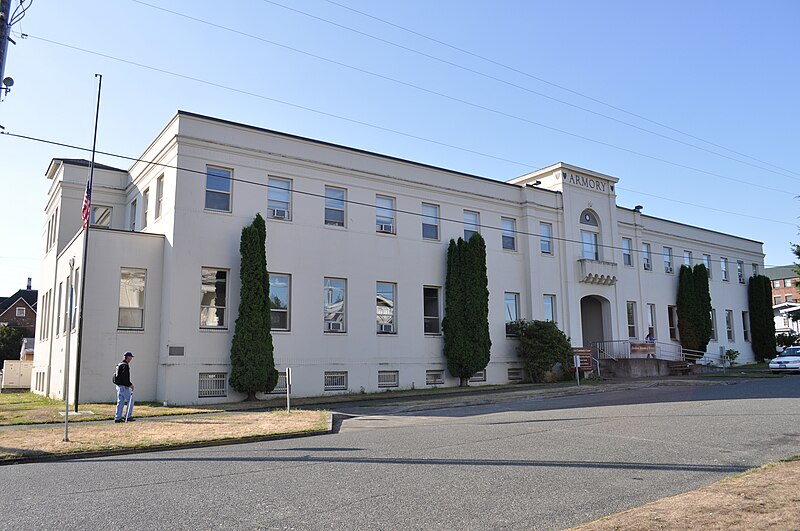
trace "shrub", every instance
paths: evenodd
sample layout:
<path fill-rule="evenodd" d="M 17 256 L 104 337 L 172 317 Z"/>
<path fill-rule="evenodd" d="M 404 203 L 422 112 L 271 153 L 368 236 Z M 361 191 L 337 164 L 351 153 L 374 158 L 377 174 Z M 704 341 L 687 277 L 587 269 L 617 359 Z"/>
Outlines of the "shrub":
<path fill-rule="evenodd" d="M 553 370 L 556 365 L 560 364 L 565 377 L 569 375 L 568 366 L 573 354 L 569 339 L 552 321 L 521 321 L 514 324 L 513 328 L 519 338 L 518 353 L 523 360 L 530 381 L 537 382 L 544 381 L 547 373 Z"/>
<path fill-rule="evenodd" d="M 727 349 L 724 354 L 723 356 L 723 360 L 727 360 L 728 361 L 730 366 L 734 366 L 736 358 L 740 355 L 739 351 L 738 351 L 734 349 Z"/>

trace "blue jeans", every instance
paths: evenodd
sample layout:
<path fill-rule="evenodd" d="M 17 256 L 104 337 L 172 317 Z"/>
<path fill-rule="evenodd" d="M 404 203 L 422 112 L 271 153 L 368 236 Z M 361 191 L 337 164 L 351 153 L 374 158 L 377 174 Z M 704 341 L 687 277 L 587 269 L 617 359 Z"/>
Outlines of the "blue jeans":
<path fill-rule="evenodd" d="M 116 407 L 115 420 L 121 419 L 124 405 L 127 401 L 128 405 L 125 419 L 131 418 L 134 404 L 133 394 L 130 387 L 117 385 L 117 403 Z"/>

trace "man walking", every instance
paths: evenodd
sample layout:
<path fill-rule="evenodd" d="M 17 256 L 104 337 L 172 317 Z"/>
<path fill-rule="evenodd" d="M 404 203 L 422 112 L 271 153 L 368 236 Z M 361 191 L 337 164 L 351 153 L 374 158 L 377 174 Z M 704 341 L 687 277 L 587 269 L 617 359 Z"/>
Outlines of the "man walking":
<path fill-rule="evenodd" d="M 126 351 L 123 355 L 123 361 L 118 364 L 114 376 L 113 382 L 116 386 L 117 392 L 117 403 L 114 423 L 133 421 L 132 414 L 134 403 L 133 394 L 134 386 L 130 379 L 130 369 L 129 364 L 133 357 L 132 352 Z M 124 420 L 122 415 L 124 404 L 128 403 L 126 414 Z"/>

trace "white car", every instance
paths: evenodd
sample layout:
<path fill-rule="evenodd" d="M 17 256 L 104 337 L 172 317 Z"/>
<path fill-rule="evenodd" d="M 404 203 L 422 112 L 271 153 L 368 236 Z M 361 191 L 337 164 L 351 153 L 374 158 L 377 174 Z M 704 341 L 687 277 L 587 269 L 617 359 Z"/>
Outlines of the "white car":
<path fill-rule="evenodd" d="M 774 373 L 783 372 L 796 372 L 800 373 L 800 347 L 796 346 L 786 348 L 782 353 L 778 354 L 775 358 L 770 361 L 769 366 L 770 370 Z"/>

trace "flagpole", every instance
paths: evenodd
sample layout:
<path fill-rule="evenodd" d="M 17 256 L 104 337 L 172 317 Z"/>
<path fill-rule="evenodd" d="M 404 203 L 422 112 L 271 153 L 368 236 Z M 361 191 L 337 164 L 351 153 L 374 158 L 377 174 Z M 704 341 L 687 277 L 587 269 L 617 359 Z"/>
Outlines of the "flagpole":
<path fill-rule="evenodd" d="M 91 202 L 93 178 L 95 161 L 97 133 L 99 116 L 101 90 L 102 86 L 102 74 L 95 74 L 95 78 L 99 78 L 96 106 L 96 111 L 92 152 L 86 195 L 88 199 L 88 214 L 85 218 L 83 225 L 84 232 L 82 257 L 83 273 L 81 280 L 81 285 L 80 306 L 79 313 L 80 317 L 77 340 L 76 357 L 76 369 L 75 392 L 74 411 L 78 412 L 80 381 L 80 369 L 82 349 L 82 340 L 84 328 L 84 321 L 83 317 L 85 292 L 87 273 L 87 260 L 88 250 L 89 228 L 91 220 Z M 66 401 L 70 398 L 64 397 Z"/>

